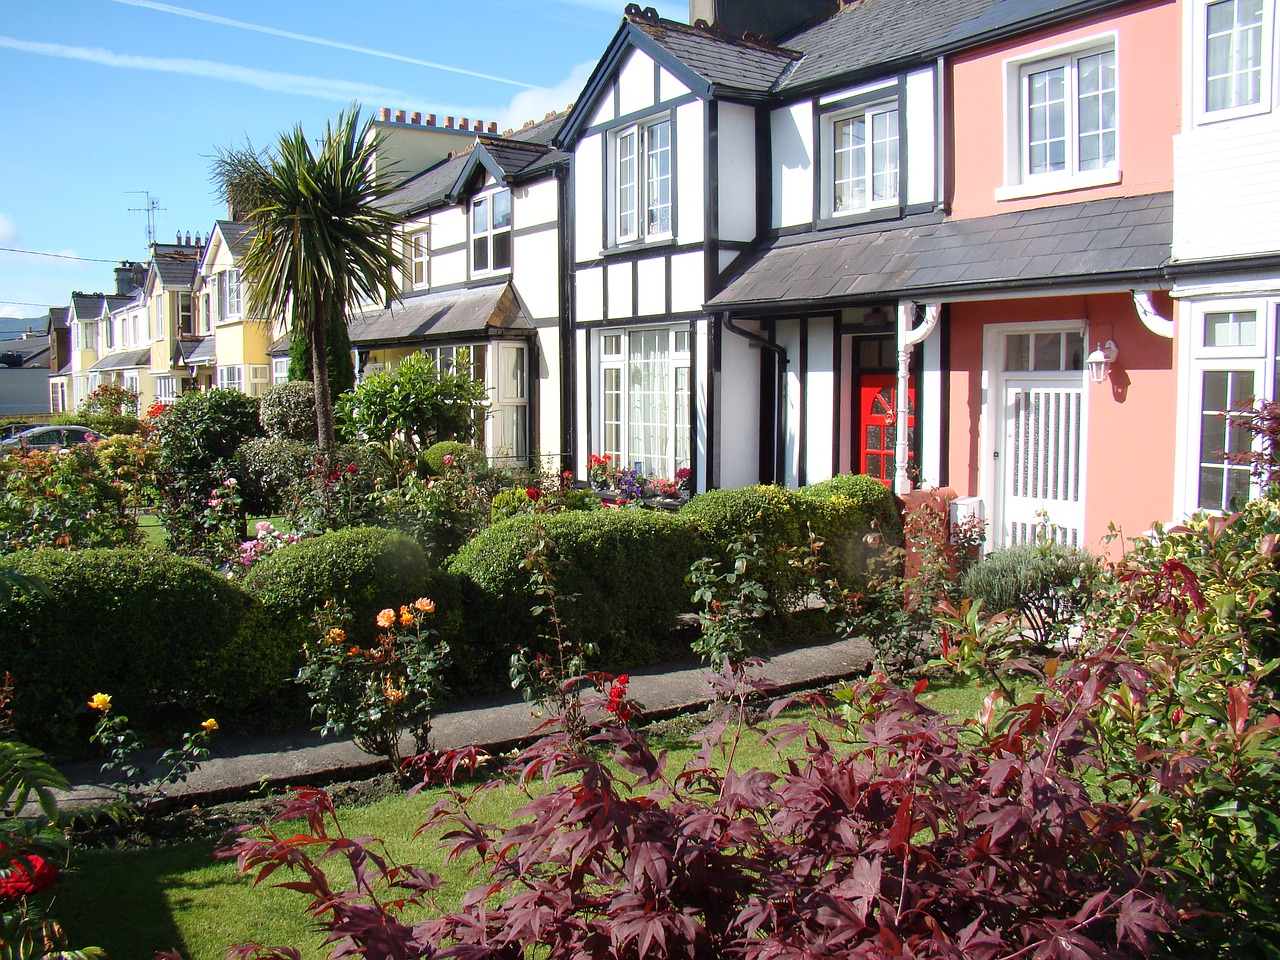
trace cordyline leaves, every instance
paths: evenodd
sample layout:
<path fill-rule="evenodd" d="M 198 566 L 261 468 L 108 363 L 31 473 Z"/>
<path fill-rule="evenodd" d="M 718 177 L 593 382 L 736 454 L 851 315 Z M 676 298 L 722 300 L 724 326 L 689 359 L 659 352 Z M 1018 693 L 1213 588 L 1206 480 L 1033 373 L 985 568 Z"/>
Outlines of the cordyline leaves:
<path fill-rule="evenodd" d="M 940 717 L 907 692 L 869 683 L 855 690 L 845 711 L 852 720 L 835 743 L 810 729 L 781 774 L 729 769 L 710 744 L 682 770 L 651 753 L 642 735 L 623 725 L 608 724 L 583 747 L 564 735 L 545 738 L 514 763 L 507 781 L 524 785 L 529 800 L 507 828 L 478 823 L 467 814 L 461 792 L 432 811 L 429 827 L 442 830 L 454 856 L 472 860 L 478 883 L 455 910 L 407 925 L 399 920 L 404 905 L 426 903 L 438 879 L 390 863 L 377 843 L 334 835 L 331 808 L 321 792 L 301 792 L 287 814 L 307 818 L 310 835 L 277 838 L 269 828 L 240 836 L 227 852 L 261 881 L 282 864 L 292 867 L 290 887 L 307 893 L 339 956 L 658 960 L 715 957 L 767 960 L 828 957 L 1011 958 L 1117 958 L 1143 955 L 1174 918 L 1170 905 L 1159 897 L 1140 830 L 1128 810 L 1093 799 L 1082 783 L 1096 765 L 1087 713 L 1117 674 L 1104 665 L 1074 667 L 1063 679 L 1072 696 L 1045 692 L 986 726 Z M 355 881 L 351 892 L 333 891 L 316 863 L 329 856 L 345 857 Z M 732 750 L 737 722 L 721 725 Z M 728 700 L 731 719 L 743 702 Z"/>

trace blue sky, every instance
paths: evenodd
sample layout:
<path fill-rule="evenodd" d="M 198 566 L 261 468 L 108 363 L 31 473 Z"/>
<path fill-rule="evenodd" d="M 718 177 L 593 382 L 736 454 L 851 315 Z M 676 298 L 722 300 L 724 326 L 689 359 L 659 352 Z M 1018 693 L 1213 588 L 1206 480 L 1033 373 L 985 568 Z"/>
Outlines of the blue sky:
<path fill-rule="evenodd" d="M 156 239 L 171 240 L 177 231 L 205 234 L 222 212 L 209 180 L 210 160 L 218 148 L 247 142 L 264 147 L 297 122 L 318 137 L 325 123 L 354 99 L 369 113 L 383 107 L 497 121 L 501 131 L 570 104 L 620 23 L 625 0 L 322 0 L 267 2 L 240 0 L 45 0 L 0 0 L 0 90 L 5 91 L 0 149 L 0 247 L 106 261 L 146 258 L 147 233 L 144 190 L 157 200 Z M 108 291 L 112 284 L 112 263 L 29 255 L 0 249 L 0 316 L 31 317 L 68 302 L 71 290 Z M 666 17 L 686 19 L 686 2 L 652 4 Z"/>

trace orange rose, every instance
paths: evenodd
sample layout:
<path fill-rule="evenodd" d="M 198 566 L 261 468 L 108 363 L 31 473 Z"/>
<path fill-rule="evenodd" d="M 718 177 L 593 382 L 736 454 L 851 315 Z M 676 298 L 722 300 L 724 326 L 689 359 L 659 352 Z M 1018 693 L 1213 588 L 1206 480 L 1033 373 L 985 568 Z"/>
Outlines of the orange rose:
<path fill-rule="evenodd" d="M 395 611 L 391 608 L 386 608 L 379 612 L 376 618 L 377 626 L 384 628 L 389 628 L 395 623 L 396 617 Z"/>
<path fill-rule="evenodd" d="M 418 598 L 414 603 L 414 607 L 419 611 L 428 614 L 434 613 L 435 605 L 432 600 L 425 598 Z"/>

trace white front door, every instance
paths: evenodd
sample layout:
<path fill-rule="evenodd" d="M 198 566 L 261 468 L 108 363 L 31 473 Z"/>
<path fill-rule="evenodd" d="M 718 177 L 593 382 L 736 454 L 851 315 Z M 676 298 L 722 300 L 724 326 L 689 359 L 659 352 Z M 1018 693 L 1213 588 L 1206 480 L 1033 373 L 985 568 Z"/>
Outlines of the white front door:
<path fill-rule="evenodd" d="M 1065 372 L 1054 375 L 1007 375 L 1002 379 L 1004 437 L 997 439 L 997 546 L 1036 541 L 1045 532 L 1064 544 L 1079 545 L 1083 538 L 1084 512 L 1084 474 L 1082 456 L 1083 378 L 1079 372 Z"/>

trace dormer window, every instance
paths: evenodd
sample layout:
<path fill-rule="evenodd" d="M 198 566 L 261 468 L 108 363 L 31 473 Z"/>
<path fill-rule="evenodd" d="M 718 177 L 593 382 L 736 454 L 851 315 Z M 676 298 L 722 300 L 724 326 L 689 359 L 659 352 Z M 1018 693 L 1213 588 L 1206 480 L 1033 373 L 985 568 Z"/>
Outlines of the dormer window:
<path fill-rule="evenodd" d="M 494 273 L 510 270 L 512 262 L 512 202 L 510 190 L 502 189 L 473 198 L 471 208 L 472 274 Z"/>
<path fill-rule="evenodd" d="M 613 136 L 613 182 L 612 201 L 615 244 L 671 237 L 673 230 L 673 159 L 672 126 L 669 116 L 659 120 L 630 125 L 617 131 Z"/>

